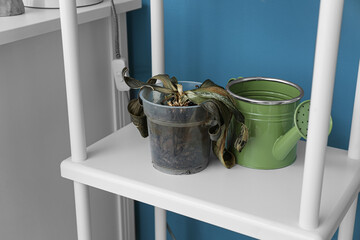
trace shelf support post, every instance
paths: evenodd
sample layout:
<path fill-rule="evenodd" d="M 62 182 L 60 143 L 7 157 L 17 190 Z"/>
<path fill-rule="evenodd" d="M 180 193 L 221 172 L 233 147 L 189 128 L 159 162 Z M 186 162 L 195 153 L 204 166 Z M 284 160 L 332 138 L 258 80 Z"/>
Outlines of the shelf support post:
<path fill-rule="evenodd" d="M 336 239 L 341 240 L 352 240 L 353 238 L 354 225 L 355 221 L 357 204 L 358 200 L 358 198 L 356 195 L 355 199 L 352 204 L 344 218 L 341 223 L 339 227 L 338 238 Z"/>
<path fill-rule="evenodd" d="M 163 0 L 150 0 L 151 22 L 151 44 L 152 66 L 152 75 L 160 74 L 165 73 L 165 62 L 164 39 L 164 4 Z M 160 208 L 154 207 L 155 215 L 155 240 L 166 240 L 166 210 Z"/>
<path fill-rule="evenodd" d="M 161 74 L 165 73 L 165 62 L 164 39 L 164 9 L 163 0 L 150 0 L 151 20 L 151 44 L 152 66 L 152 75 Z"/>
<path fill-rule="evenodd" d="M 349 158 L 354 159 L 360 160 L 360 147 L 359 149 L 360 143 L 360 59 L 359 61 L 358 73 L 357 80 L 356 91 L 355 95 L 353 111 L 351 130 L 349 143 L 348 156 Z"/>
<path fill-rule="evenodd" d="M 323 180 L 324 168 L 325 152 L 327 144 L 328 135 L 333 92 L 336 68 L 341 25 L 344 0 L 321 0 L 320 6 L 314 64 L 309 121 L 309 126 L 305 157 L 305 161 L 301 199 L 300 207 L 299 224 L 303 229 L 314 229 L 318 227 L 319 223 L 319 217 L 321 196 Z"/>
<path fill-rule="evenodd" d="M 352 159 L 360 160 L 360 147 L 359 149 L 360 143 L 360 59 L 359 61 L 358 72 L 356 90 L 354 103 L 352 121 L 348 153 L 348 157 Z M 338 240 L 349 240 L 353 239 L 354 223 L 355 223 L 357 204 L 358 200 L 358 196 L 356 196 L 354 201 L 351 206 L 341 223 L 339 229 Z"/>
<path fill-rule="evenodd" d="M 119 49 L 121 57 L 125 60 L 126 65 L 128 68 L 128 53 L 127 30 L 127 25 L 126 12 L 117 14 L 115 10 L 111 12 L 118 15 L 116 17 L 112 15 L 107 19 L 108 23 L 109 49 L 110 47 L 111 62 L 115 57 L 116 42 L 119 42 Z M 117 225 L 118 233 L 118 240 L 135 240 L 135 223 L 134 200 L 123 197 L 117 194 L 116 199 L 118 226 Z M 111 80 L 113 104 L 113 128 L 114 132 L 123 127 L 131 121 L 126 109 L 127 108 L 129 92 L 121 92 L 117 90 L 114 79 L 112 77 Z M 109 66 L 109 72 L 112 72 L 111 66 Z M 119 34 L 115 34 L 117 30 Z M 119 22 L 116 24 L 116 19 Z"/>
<path fill-rule="evenodd" d="M 84 123 L 83 109 L 81 91 L 79 69 L 79 48 L 77 23 L 76 2 L 73 0 L 60 0 L 59 4 L 60 8 L 60 14 L 62 41 L 63 47 L 64 63 L 66 90 L 69 123 L 70 139 L 72 161 L 77 162 L 81 162 L 86 160 L 86 145 Z M 74 191 L 76 215 L 78 240 L 91 240 L 90 221 L 90 215 L 89 192 L 88 186 L 75 182 L 74 183 Z"/>

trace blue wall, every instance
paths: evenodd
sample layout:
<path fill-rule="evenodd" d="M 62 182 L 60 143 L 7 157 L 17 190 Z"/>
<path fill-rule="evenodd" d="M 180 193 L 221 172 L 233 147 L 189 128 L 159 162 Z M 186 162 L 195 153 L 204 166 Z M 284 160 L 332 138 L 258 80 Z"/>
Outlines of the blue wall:
<path fill-rule="evenodd" d="M 314 54 L 319 6 L 320 2 L 312 0 L 224 0 L 165 0 L 165 23 L 166 73 L 181 80 L 193 80 L 202 81 L 208 78 L 225 87 L 229 78 L 240 76 L 261 76 L 279 78 L 291 81 L 302 86 L 305 92 L 304 100 L 310 98 Z M 333 131 L 329 138 L 329 145 L 340 148 L 346 149 L 348 144 L 358 63 L 360 55 L 360 0 L 345 0 L 343 20 L 334 93 L 332 113 L 334 124 Z M 141 80 L 147 80 L 151 75 L 150 30 L 150 17 L 149 0 L 143 0 L 143 9 L 128 14 L 130 63 L 131 75 Z M 250 238 L 203 223 L 174 214 L 169 213 L 169 221 L 178 240 L 185 239 L 209 240 L 222 239 L 250 239 Z M 144 204 L 137 204 L 137 216 L 138 226 L 137 233 L 140 240 L 153 240 L 153 208 Z M 360 237 L 360 231 L 356 231 L 355 236 Z M 356 226 L 360 229 L 360 223 Z"/>

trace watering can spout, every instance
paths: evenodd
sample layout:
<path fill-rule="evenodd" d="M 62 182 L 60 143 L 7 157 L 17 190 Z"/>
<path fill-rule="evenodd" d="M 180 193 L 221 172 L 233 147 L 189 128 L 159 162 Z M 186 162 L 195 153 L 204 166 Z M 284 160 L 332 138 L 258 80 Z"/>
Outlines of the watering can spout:
<path fill-rule="evenodd" d="M 310 102 L 311 101 L 307 100 L 298 105 L 295 111 L 294 118 L 294 126 L 287 132 L 276 140 L 273 146 L 272 152 L 275 159 L 281 161 L 286 158 L 286 157 L 290 152 L 296 145 L 301 138 L 302 137 L 306 139 L 307 135 L 308 123 L 308 119 L 310 106 Z"/>
<path fill-rule="evenodd" d="M 296 108 L 294 116 L 294 126 L 287 132 L 276 140 L 273 146 L 272 153 L 275 158 L 280 161 L 284 160 L 291 150 L 295 147 L 297 143 L 302 137 L 305 139 L 307 138 L 308 120 L 310 104 L 310 100 L 308 100 L 303 102 Z M 329 135 L 332 129 L 332 119 L 330 116 Z"/>
<path fill-rule="evenodd" d="M 295 147 L 297 143 L 301 138 L 301 136 L 298 131 L 297 127 L 293 126 L 295 127 L 292 128 L 286 133 L 278 138 L 275 142 L 273 148 L 273 155 L 278 161 L 284 160 L 291 150 Z"/>

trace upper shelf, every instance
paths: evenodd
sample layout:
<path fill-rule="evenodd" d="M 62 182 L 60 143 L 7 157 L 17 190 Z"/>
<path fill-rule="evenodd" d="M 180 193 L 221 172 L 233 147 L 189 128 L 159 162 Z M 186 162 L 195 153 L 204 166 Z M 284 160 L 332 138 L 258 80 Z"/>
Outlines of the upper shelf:
<path fill-rule="evenodd" d="M 25 8 L 25 13 L 17 16 L 3 17 L 0 18 L 0 45 L 39 35 L 58 30 L 60 30 L 60 26 L 59 9 L 49 9 Z M 111 15 L 111 4 L 110 0 L 105 0 L 102 3 L 90 6 L 77 8 L 78 14 L 78 20 L 79 24 L 96 20 L 107 17 Z M 141 8 L 141 0 L 114 0 L 118 14 Z"/>
<path fill-rule="evenodd" d="M 275 170 L 257 170 L 236 166 L 230 170 L 223 167 L 217 160 L 213 159 L 205 170 L 193 175 L 181 176 L 167 175 L 154 169 L 151 162 L 149 140 L 141 137 L 134 126 L 131 124 L 88 147 L 88 160 L 82 163 L 75 163 L 68 159 L 63 161 L 61 165 L 61 174 L 65 178 L 149 204 L 250 236 L 261 239 L 330 239 L 354 199 L 359 189 L 360 177 L 360 168 L 359 161 L 347 159 L 347 151 L 327 147 L 325 170 L 320 213 L 320 226 L 312 232 L 300 228 L 298 224 L 305 146 L 304 142 L 298 143 L 298 157 L 294 164 L 286 168 Z"/>

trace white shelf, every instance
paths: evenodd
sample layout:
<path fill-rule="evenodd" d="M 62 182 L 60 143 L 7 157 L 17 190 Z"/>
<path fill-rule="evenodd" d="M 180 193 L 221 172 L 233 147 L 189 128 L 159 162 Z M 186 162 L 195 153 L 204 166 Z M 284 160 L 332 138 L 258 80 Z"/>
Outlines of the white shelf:
<path fill-rule="evenodd" d="M 54 9 L 25 8 L 25 14 L 14 16 L 0 18 L 0 45 L 36 36 L 50 32 L 60 30 L 60 26 L 59 9 Z M 110 6 L 111 6 L 110 0 L 104 0 L 102 3 L 90 6 L 77 8 L 79 25 L 80 24 L 88 22 L 108 17 L 110 16 L 111 12 Z M 141 8 L 141 0 L 114 0 L 118 14 Z"/>
<path fill-rule="evenodd" d="M 261 239 L 287 239 L 330 239 L 350 206 L 359 190 L 360 176 L 360 162 L 346 158 L 348 151 L 327 147 L 324 181 L 320 213 L 320 226 L 313 231 L 304 230 L 298 226 L 305 144 L 303 141 L 298 144 L 298 158 L 294 164 L 286 168 L 275 170 L 257 170 L 236 166 L 230 170 L 223 167 L 216 159 L 212 159 L 208 167 L 203 171 L 193 175 L 181 176 L 167 175 L 156 170 L 152 167 L 149 143 L 149 138 L 143 139 L 131 123 L 117 132 L 106 137 L 88 148 L 88 160 L 81 163 L 75 163 L 68 159 L 63 161 L 61 165 L 61 172 L 62 176 L 74 181 L 149 204 L 250 236 Z"/>

